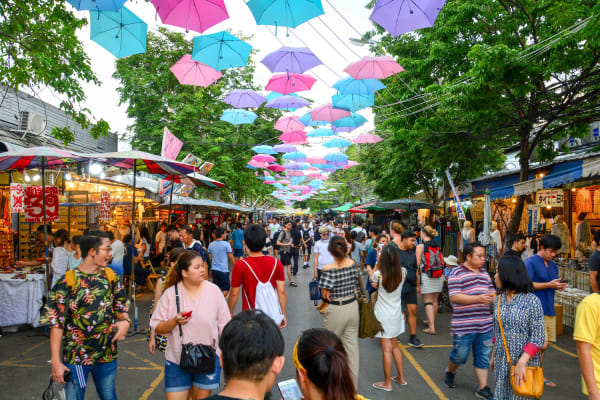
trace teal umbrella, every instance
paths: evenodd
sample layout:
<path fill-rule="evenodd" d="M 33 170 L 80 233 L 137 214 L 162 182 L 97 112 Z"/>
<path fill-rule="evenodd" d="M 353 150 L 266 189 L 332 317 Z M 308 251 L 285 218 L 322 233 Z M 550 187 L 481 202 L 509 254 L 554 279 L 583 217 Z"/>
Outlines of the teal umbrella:
<path fill-rule="evenodd" d="M 337 134 L 330 129 L 328 128 L 319 128 L 307 133 L 308 138 L 309 137 L 323 137 L 336 136 Z"/>
<path fill-rule="evenodd" d="M 333 122 L 334 127 L 345 127 L 356 128 L 362 125 L 367 122 L 367 119 L 361 115 L 359 114 L 353 113 L 348 117 L 342 118 Z"/>
<path fill-rule="evenodd" d="M 247 65 L 252 46 L 238 38 L 225 31 L 221 31 L 213 34 L 197 36 L 193 40 L 193 44 L 192 59 L 196 60 L 217 70 L 220 70 L 237 67 L 242 67 Z"/>
<path fill-rule="evenodd" d="M 90 11 L 90 39 L 94 41 L 118 58 L 126 57 L 135 54 L 146 52 L 147 24 L 125 7 L 121 7 L 118 11 Z"/>
<path fill-rule="evenodd" d="M 257 115 L 252 112 L 246 110 L 240 109 L 226 109 L 220 119 L 223 121 L 228 122 L 234 125 L 247 124 L 252 124 L 257 117 Z"/>
<path fill-rule="evenodd" d="M 377 79 L 362 79 L 356 80 L 350 76 L 349 77 L 338 80 L 333 86 L 340 94 L 345 95 L 351 94 L 366 95 L 370 94 L 378 90 L 386 88 L 386 86 Z"/>
<path fill-rule="evenodd" d="M 311 19 L 324 14 L 323 7 L 320 0 L 251 0 L 246 3 L 256 21 L 257 25 L 269 25 L 277 27 L 280 26 L 295 28 L 299 25 Z"/>
<path fill-rule="evenodd" d="M 332 97 L 332 102 L 333 108 L 338 109 L 354 112 L 359 110 L 373 106 L 375 102 L 374 94 L 364 95 L 345 95 L 337 94 Z"/>
<path fill-rule="evenodd" d="M 306 126 L 324 126 L 329 124 L 329 122 L 325 121 L 316 121 L 312 119 L 310 112 L 308 112 L 298 119 L 300 120 L 299 121 L 303 123 Z"/>
<path fill-rule="evenodd" d="M 328 148 L 344 148 L 352 145 L 352 142 L 349 141 L 338 137 L 339 138 L 330 139 L 323 143 L 323 147 L 324 146 Z"/>

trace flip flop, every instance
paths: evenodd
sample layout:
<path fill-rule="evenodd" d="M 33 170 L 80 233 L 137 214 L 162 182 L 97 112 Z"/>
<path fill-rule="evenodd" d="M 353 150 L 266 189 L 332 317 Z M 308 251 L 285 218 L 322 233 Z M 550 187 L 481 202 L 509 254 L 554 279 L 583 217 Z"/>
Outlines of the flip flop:
<path fill-rule="evenodd" d="M 557 387 L 556 383 L 553 382 L 549 380 L 544 380 L 544 384 L 549 387 Z"/>
<path fill-rule="evenodd" d="M 433 331 L 428 328 L 427 329 L 423 329 L 423 332 L 430 335 L 437 335 L 436 331 Z"/>
<path fill-rule="evenodd" d="M 404 383 L 400 382 L 397 377 L 392 377 L 391 379 L 392 381 L 397 383 L 402 386 L 404 386 L 408 385 L 408 383 L 405 379 Z"/>
<path fill-rule="evenodd" d="M 298 286 L 296 282 L 292 281 L 289 285 L 292 287 L 296 287 Z"/>
<path fill-rule="evenodd" d="M 391 392 L 392 390 L 391 388 L 387 388 L 385 387 L 380 383 L 373 383 L 372 386 L 373 388 L 381 390 L 388 392 Z"/>

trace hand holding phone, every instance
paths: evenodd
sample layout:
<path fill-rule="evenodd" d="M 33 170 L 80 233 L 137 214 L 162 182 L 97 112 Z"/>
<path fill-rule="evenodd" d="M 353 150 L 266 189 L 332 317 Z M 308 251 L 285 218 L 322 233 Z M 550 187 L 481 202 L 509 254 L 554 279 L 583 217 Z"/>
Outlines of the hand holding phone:
<path fill-rule="evenodd" d="M 301 391 L 295 379 L 290 379 L 278 383 L 278 387 L 282 396 L 283 400 L 302 400 L 303 396 Z"/>
<path fill-rule="evenodd" d="M 183 312 L 182 317 L 186 318 L 190 318 L 192 314 L 192 311 L 189 311 L 184 313 Z"/>

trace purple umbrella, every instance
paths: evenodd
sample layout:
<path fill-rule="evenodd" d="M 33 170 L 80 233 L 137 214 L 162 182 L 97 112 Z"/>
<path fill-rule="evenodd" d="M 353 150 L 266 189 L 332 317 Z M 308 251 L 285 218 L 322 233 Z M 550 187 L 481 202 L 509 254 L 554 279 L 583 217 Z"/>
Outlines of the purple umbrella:
<path fill-rule="evenodd" d="M 356 129 L 355 127 L 340 127 L 332 126 L 332 131 L 336 133 L 345 132 L 350 132 Z"/>
<path fill-rule="evenodd" d="M 378 24 L 388 31 L 394 37 L 414 30 L 433 26 L 438 15 L 446 0 L 378 0 L 370 17 L 370 19 Z"/>
<path fill-rule="evenodd" d="M 278 97 L 270 101 L 265 106 L 271 108 L 284 109 L 295 109 L 303 107 L 310 105 L 310 102 L 305 99 L 300 97 L 290 96 L 289 95 Z"/>
<path fill-rule="evenodd" d="M 273 150 L 274 150 L 279 153 L 283 153 L 296 152 L 297 150 L 296 146 L 286 144 L 283 144 L 279 145 L 273 146 Z"/>
<path fill-rule="evenodd" d="M 267 55 L 261 62 L 272 72 L 293 73 L 297 73 L 301 74 L 314 67 L 323 64 L 309 48 L 291 47 L 283 47 L 278 50 Z"/>
<path fill-rule="evenodd" d="M 250 108 L 259 107 L 263 103 L 267 101 L 265 97 L 253 90 L 247 89 L 235 89 L 228 94 L 223 101 L 228 104 L 236 108 Z"/>

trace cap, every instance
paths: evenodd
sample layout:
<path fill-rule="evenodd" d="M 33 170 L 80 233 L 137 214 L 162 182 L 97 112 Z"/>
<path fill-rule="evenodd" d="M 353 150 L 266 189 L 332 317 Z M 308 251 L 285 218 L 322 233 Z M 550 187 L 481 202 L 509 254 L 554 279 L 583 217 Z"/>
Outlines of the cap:
<path fill-rule="evenodd" d="M 447 265 L 456 266 L 458 265 L 458 259 L 453 255 L 449 255 L 449 256 L 444 258 L 444 261 Z"/>

